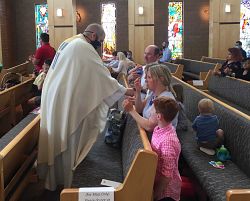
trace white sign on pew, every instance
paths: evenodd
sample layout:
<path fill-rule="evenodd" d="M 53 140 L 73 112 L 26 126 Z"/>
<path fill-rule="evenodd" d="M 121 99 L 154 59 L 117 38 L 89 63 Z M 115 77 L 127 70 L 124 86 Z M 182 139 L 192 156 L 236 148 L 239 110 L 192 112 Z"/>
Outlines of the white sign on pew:
<path fill-rule="evenodd" d="M 203 80 L 193 80 L 193 86 L 203 86 Z"/>
<path fill-rule="evenodd" d="M 102 178 L 101 185 L 112 187 L 114 188 L 118 188 L 121 184 L 121 183 L 109 180 L 103 179 Z"/>
<path fill-rule="evenodd" d="M 115 191 L 113 187 L 97 187 L 95 188 L 80 188 L 79 190 L 79 194 L 78 201 L 114 201 L 114 191 Z"/>

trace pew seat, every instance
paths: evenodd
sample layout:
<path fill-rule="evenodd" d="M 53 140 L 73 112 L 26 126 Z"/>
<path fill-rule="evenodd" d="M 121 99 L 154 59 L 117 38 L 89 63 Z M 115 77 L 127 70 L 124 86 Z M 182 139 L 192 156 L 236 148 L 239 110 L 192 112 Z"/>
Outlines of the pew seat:
<path fill-rule="evenodd" d="M 77 201 L 79 188 L 84 187 L 101 187 L 100 183 L 102 179 L 106 179 L 122 183 L 115 189 L 115 201 L 125 201 L 130 200 L 137 201 L 142 200 L 147 201 L 151 201 L 155 174 L 157 163 L 157 155 L 152 150 L 145 131 L 137 127 L 136 123 L 131 116 L 128 116 L 123 137 L 121 150 L 110 147 L 104 143 L 104 136 L 100 135 L 89 153 L 82 163 L 78 166 L 74 172 L 73 181 L 72 185 L 74 189 L 65 189 L 62 191 L 60 200 L 65 201 L 69 200 L 73 201 Z"/>

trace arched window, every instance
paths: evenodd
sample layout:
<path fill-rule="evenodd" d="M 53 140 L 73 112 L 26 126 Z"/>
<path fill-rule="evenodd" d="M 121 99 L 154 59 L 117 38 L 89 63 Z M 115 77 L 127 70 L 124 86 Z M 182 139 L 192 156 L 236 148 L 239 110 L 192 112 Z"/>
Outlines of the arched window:
<path fill-rule="evenodd" d="M 242 48 L 247 52 L 247 56 L 250 57 L 250 1 L 248 0 L 243 0 L 241 1 L 240 18 L 240 40 L 242 43 Z"/>
<path fill-rule="evenodd" d="M 115 3 L 108 3 L 106 4 L 102 4 L 101 7 L 101 22 L 103 27 L 106 34 L 105 41 L 104 39 L 103 46 L 103 57 L 105 58 L 110 57 L 112 56 L 112 52 L 116 50 L 116 8 Z"/>
<path fill-rule="evenodd" d="M 38 48 L 40 45 L 40 34 L 43 33 L 48 33 L 48 5 L 46 4 L 42 4 L 38 5 L 39 4 L 35 5 L 35 17 L 36 35 L 36 47 Z"/>
<path fill-rule="evenodd" d="M 183 3 L 181 2 L 169 2 L 168 11 L 169 15 L 168 34 L 169 47 L 172 53 L 172 58 L 174 59 L 178 57 L 179 58 L 181 58 L 183 55 Z"/>

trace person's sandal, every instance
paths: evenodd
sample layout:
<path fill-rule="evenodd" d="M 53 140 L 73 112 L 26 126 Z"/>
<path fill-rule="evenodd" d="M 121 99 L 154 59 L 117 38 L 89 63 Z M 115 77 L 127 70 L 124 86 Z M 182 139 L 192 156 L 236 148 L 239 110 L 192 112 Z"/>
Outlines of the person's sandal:
<path fill-rule="evenodd" d="M 215 155 L 215 150 L 211 149 L 203 148 L 205 147 L 201 147 L 199 148 L 200 150 L 201 151 L 207 154 L 208 155 L 212 155 L 210 156 Z"/>

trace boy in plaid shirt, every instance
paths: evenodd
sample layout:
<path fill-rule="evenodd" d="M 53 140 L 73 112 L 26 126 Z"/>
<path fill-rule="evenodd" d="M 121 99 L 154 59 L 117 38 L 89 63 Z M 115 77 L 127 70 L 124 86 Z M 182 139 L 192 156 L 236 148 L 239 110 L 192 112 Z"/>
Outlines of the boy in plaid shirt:
<path fill-rule="evenodd" d="M 154 187 L 154 201 L 176 201 L 180 200 L 181 186 L 182 181 L 178 169 L 178 163 L 179 157 L 181 150 L 181 146 L 176 133 L 175 129 L 172 125 L 171 121 L 173 120 L 176 115 L 178 111 L 178 105 L 175 100 L 165 97 L 159 97 L 154 100 L 154 105 L 156 112 L 158 126 L 155 127 L 152 138 L 151 143 L 152 149 L 157 153 L 158 157 L 158 162 L 155 180 Z"/>

